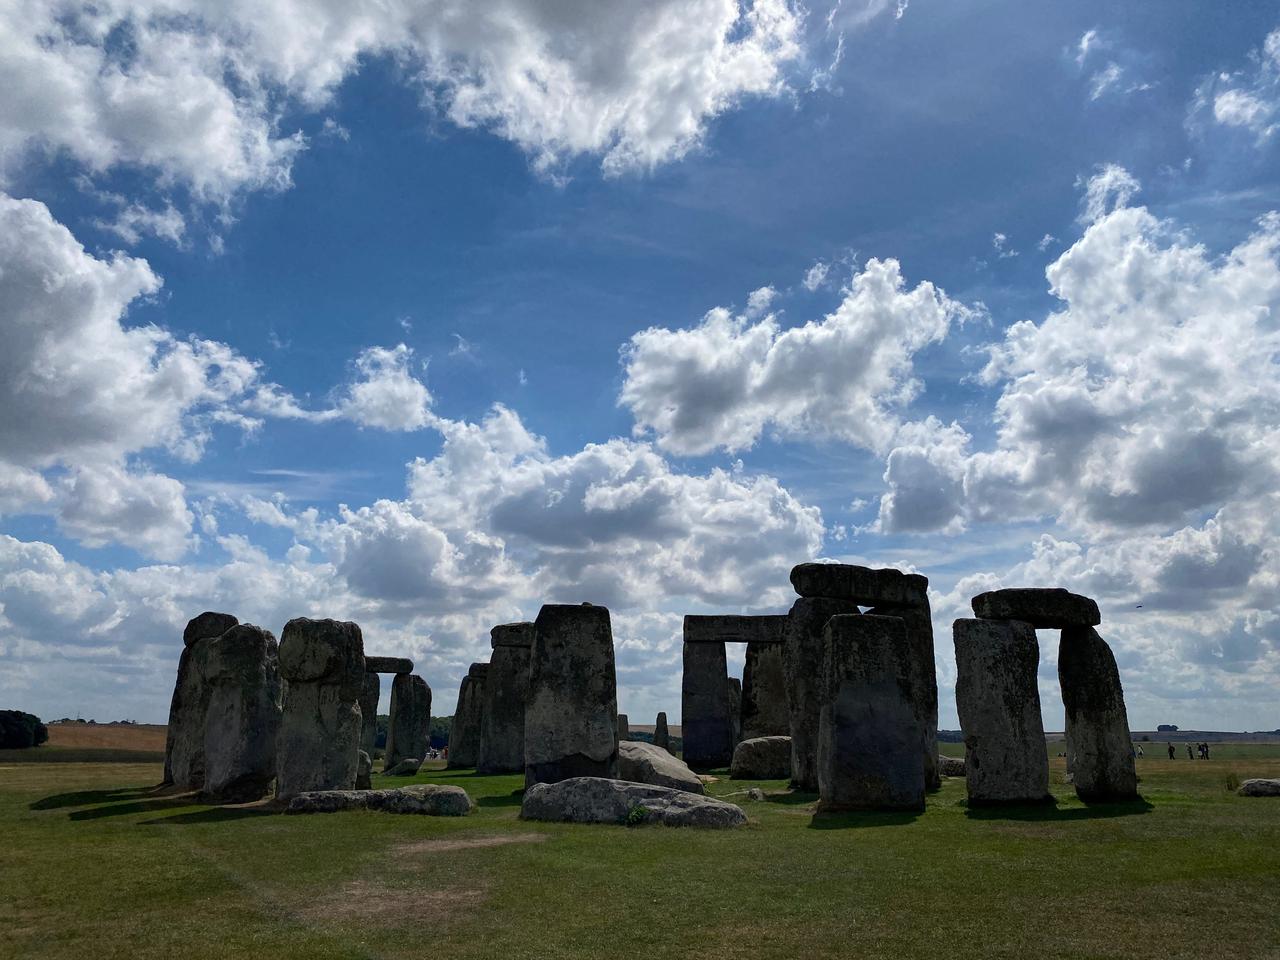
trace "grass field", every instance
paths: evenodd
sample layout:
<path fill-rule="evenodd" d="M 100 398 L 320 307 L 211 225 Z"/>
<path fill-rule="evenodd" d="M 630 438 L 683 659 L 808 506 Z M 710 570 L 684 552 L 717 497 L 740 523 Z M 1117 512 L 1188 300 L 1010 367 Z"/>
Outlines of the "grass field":
<path fill-rule="evenodd" d="M 971 812 L 965 808 L 963 781 L 949 780 L 921 816 L 865 815 L 814 818 L 811 796 L 789 794 L 776 782 L 763 803 L 739 795 L 749 784 L 720 780 L 708 790 L 743 804 L 750 826 L 726 832 L 523 823 L 517 819 L 521 778 L 432 770 L 408 781 L 461 783 L 479 804 L 470 818 L 446 819 L 355 813 L 293 818 L 250 808 L 217 809 L 149 794 L 160 765 L 31 763 L 0 765 L 0 956 L 20 958 L 451 958 L 907 958 L 1280 958 L 1280 801 L 1237 797 L 1225 788 L 1229 777 L 1280 776 L 1280 747 L 1268 755 L 1200 762 L 1143 761 L 1143 803 L 1085 809 L 1062 783 L 1061 761 L 1053 761 L 1056 808 Z"/>

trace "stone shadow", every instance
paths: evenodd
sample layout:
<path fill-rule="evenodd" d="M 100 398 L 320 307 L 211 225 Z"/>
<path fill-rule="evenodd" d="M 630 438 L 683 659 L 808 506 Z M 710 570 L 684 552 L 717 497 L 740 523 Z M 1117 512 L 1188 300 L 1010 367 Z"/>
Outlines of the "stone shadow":
<path fill-rule="evenodd" d="M 214 807 L 207 809 L 141 821 L 138 825 L 183 825 L 224 822 L 256 817 L 273 816 L 280 814 L 280 809 L 264 806 L 259 807 Z"/>
<path fill-rule="evenodd" d="M 923 812 L 911 811 L 850 811 L 828 812 L 819 811 L 815 813 L 809 824 L 809 828 L 819 830 L 856 829 L 904 825 L 912 823 L 921 816 Z"/>
<path fill-rule="evenodd" d="M 189 796 L 146 799 L 112 803 L 108 805 L 73 811 L 68 814 L 68 819 L 72 821 L 88 821 L 118 816 L 189 807 L 199 802 L 195 797 Z"/>
<path fill-rule="evenodd" d="M 967 818 L 974 820 L 1034 822 L 1064 822 L 1132 816 L 1149 813 L 1155 808 L 1148 800 L 1141 799 L 1114 803 L 1097 803 L 1079 807 L 1062 808 L 1058 806 L 1056 800 L 1038 804 L 1027 804 L 1004 806 L 966 806 L 965 814 Z"/>
<path fill-rule="evenodd" d="M 136 800 L 153 794 L 154 787 L 139 787 L 135 788 L 82 791 L 52 795 L 30 803 L 27 809 L 39 811 L 58 809 L 74 806 L 85 806 L 129 800 Z"/>
<path fill-rule="evenodd" d="M 524 790 L 518 790 L 506 795 L 493 795 L 481 797 L 475 800 L 477 807 L 501 807 L 520 806 L 523 800 Z"/>

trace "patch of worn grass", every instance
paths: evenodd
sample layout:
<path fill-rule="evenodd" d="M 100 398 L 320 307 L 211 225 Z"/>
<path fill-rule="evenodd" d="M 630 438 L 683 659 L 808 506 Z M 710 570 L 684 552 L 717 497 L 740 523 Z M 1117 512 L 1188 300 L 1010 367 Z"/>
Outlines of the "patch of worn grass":
<path fill-rule="evenodd" d="M 718 957 L 1176 958 L 1280 956 L 1280 801 L 1238 797 L 1224 789 L 1227 777 L 1280 776 L 1280 749 L 1268 757 L 1141 765 L 1144 803 L 1086 807 L 1062 783 L 1061 760 L 1052 762 L 1056 806 L 968 811 L 962 780 L 948 780 L 919 817 L 856 813 L 814 818 L 813 796 L 793 794 L 780 782 L 715 781 L 707 791 L 739 802 L 752 820 L 747 827 L 725 832 L 527 823 L 517 819 L 522 778 L 428 768 L 411 778 L 374 777 L 376 787 L 419 782 L 459 783 L 478 801 L 474 815 L 453 819 L 350 813 L 288 818 L 248 807 L 220 809 L 150 793 L 159 765 L 21 764 L 0 767 L 0 955 L 27 958 L 263 958 Z M 766 799 L 752 802 L 741 791 L 762 786 Z"/>

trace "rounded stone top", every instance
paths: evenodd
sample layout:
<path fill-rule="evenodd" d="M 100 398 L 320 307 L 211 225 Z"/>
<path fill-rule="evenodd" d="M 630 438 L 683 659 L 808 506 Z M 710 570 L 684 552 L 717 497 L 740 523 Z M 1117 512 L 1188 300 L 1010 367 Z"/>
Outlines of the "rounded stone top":
<path fill-rule="evenodd" d="M 206 639 L 219 636 L 239 623 L 238 618 L 231 614 L 205 611 L 189 621 L 184 630 L 183 639 L 184 645 L 189 646 L 199 640 Z"/>
<path fill-rule="evenodd" d="M 237 624 L 209 642 L 207 659 L 204 668 L 204 675 L 209 682 L 251 682 L 267 666 L 273 667 L 277 657 L 277 643 L 275 637 L 268 631 L 252 624 Z"/>
<path fill-rule="evenodd" d="M 472 663 L 469 668 L 468 672 L 468 676 L 474 679 L 478 679 L 482 680 L 486 678 L 489 670 L 489 663 Z"/>
<path fill-rule="evenodd" d="M 296 618 L 287 623 L 282 633 L 279 648 L 280 670 L 285 679 L 295 682 L 306 682 L 324 680 L 354 688 L 353 699 L 362 690 L 365 667 L 362 635 L 358 624 L 329 619 L 319 620 Z"/>
<path fill-rule="evenodd" d="M 985 620 L 1018 620 L 1026 622 L 1039 629 L 1061 629 L 1074 626 L 1090 627 L 1100 624 L 1101 616 L 1096 602 L 1090 598 L 1070 592 L 1062 588 L 1013 588 L 986 592 L 972 598 L 972 607 L 976 617 Z"/>
<path fill-rule="evenodd" d="M 928 579 L 922 575 L 904 572 L 893 568 L 876 569 L 856 565 L 829 563 L 808 562 L 795 565 L 790 574 L 791 583 L 799 596 L 809 598 L 826 598 L 851 600 L 862 606 L 915 606 L 927 602 Z"/>
<path fill-rule="evenodd" d="M 530 647 L 533 642 L 535 631 L 535 623 L 528 621 L 516 622 L 496 625 L 491 630 L 491 647 L 496 648 L 501 646 L 524 647 Z"/>

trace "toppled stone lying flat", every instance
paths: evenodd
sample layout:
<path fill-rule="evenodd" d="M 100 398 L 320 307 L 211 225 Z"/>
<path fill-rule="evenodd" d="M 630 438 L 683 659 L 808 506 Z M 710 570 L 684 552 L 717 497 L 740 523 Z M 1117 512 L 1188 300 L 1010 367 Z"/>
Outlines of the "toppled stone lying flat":
<path fill-rule="evenodd" d="M 618 771 L 620 780 L 668 787 L 702 795 L 705 791 L 702 782 L 685 763 L 662 748 L 642 741 L 625 741 L 619 743 Z"/>
<path fill-rule="evenodd" d="M 299 794 L 292 798 L 286 810 L 288 814 L 341 812 L 351 810 L 366 810 L 378 812 L 440 816 L 464 816 L 475 807 L 469 796 L 461 787 L 450 785 L 422 784 L 400 788 L 360 791 L 356 790 L 310 791 Z"/>
<path fill-rule="evenodd" d="M 1280 797 L 1280 779 L 1250 779 L 1243 782 L 1237 792 L 1239 796 L 1260 797 Z"/>
<path fill-rule="evenodd" d="M 564 822 L 622 824 L 639 823 L 710 828 L 738 827 L 748 822 L 745 813 L 737 806 L 720 800 L 666 787 L 592 777 L 578 777 L 551 783 L 537 783 L 526 790 L 521 810 L 521 819 Z"/>
<path fill-rule="evenodd" d="M 365 670 L 370 673 L 393 674 L 408 674 L 413 672 L 414 662 L 408 658 L 377 656 L 365 656 Z"/>
<path fill-rule="evenodd" d="M 732 779 L 755 780 L 788 779 L 791 775 L 791 738 L 787 736 L 767 736 L 744 740 L 736 746 L 732 760 L 730 775 Z"/>
<path fill-rule="evenodd" d="M 966 774 L 964 758 L 959 758 L 939 755 L 937 763 L 937 768 L 940 775 L 947 777 L 963 778 Z"/>
<path fill-rule="evenodd" d="M 985 620 L 1017 620 L 1029 623 L 1037 629 L 1059 629 L 1075 626 L 1088 627 L 1098 625 L 1101 621 L 1100 612 L 1095 600 L 1060 588 L 1013 588 L 992 591 L 977 595 L 972 600 L 972 608 L 977 618 Z"/>
<path fill-rule="evenodd" d="M 891 568 L 875 569 L 856 565 L 808 562 L 795 566 L 790 573 L 791 583 L 799 596 L 851 600 L 863 606 L 911 606 L 927 601 L 927 577 Z"/>
<path fill-rule="evenodd" d="M 391 776 L 411 776 L 417 774 L 422 764 L 422 760 L 417 758 L 405 758 L 395 763 L 391 768 L 384 770 L 384 775 Z"/>

